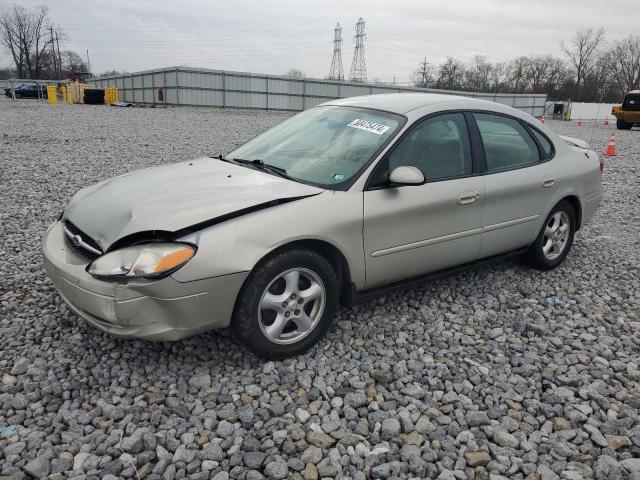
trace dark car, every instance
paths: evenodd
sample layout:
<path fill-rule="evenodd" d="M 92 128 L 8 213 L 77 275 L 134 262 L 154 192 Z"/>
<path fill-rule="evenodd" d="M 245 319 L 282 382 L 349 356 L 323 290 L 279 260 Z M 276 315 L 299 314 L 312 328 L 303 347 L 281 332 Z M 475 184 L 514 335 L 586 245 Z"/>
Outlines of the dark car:
<path fill-rule="evenodd" d="M 15 98 L 47 98 L 47 90 L 45 85 L 39 85 L 35 83 L 22 83 L 14 88 L 15 92 Z M 13 97 L 12 88 L 5 88 L 5 95 L 8 97 Z"/>

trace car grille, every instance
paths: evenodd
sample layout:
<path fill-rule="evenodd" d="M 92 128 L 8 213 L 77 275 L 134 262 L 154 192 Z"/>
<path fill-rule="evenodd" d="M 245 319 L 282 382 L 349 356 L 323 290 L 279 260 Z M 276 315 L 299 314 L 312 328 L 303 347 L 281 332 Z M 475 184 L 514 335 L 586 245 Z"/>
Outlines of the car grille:
<path fill-rule="evenodd" d="M 67 242 L 74 250 L 86 258 L 93 259 L 103 254 L 103 252 L 100 246 L 94 240 L 79 229 L 72 223 L 68 221 L 64 221 L 64 226 Z"/>

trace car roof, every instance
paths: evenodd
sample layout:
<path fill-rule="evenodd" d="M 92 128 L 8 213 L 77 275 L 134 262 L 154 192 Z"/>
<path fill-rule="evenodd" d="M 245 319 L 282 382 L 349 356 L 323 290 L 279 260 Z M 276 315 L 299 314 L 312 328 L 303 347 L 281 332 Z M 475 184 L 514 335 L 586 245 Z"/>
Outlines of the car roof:
<path fill-rule="evenodd" d="M 431 105 L 456 103 L 461 101 L 465 103 L 465 108 L 474 108 L 487 109 L 490 105 L 496 108 L 490 108 L 500 112 L 498 105 L 493 102 L 462 96 L 444 94 L 428 93 L 413 93 L 406 93 L 376 94 L 340 99 L 327 102 L 321 105 L 329 105 L 350 106 L 375 109 L 401 114 L 420 108 Z"/>

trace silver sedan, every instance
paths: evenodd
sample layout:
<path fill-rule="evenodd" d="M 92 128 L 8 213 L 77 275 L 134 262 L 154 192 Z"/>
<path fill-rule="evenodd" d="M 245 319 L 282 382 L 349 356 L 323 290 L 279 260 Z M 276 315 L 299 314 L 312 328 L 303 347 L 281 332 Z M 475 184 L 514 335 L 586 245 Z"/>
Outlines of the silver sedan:
<path fill-rule="evenodd" d="M 557 136 L 533 117 L 501 104 L 460 97 L 429 94 L 392 94 L 350 98 L 329 102 L 298 114 L 225 155 L 142 170 L 98 183 L 79 191 L 43 237 L 43 255 L 48 274 L 71 309 L 91 325 L 118 336 L 162 341 L 175 340 L 211 329 L 229 327 L 251 350 L 267 358 L 281 358 L 305 351 L 325 334 L 339 305 L 351 303 L 357 296 L 505 255 L 518 254 L 532 267 L 545 271 L 557 267 L 569 253 L 575 232 L 591 218 L 602 200 L 602 163 L 583 141 Z"/>

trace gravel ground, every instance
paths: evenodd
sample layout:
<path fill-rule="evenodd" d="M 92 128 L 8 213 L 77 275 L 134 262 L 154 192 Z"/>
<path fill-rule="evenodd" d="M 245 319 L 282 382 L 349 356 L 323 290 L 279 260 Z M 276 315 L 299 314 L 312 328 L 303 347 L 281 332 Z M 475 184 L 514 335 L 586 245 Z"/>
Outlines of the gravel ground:
<path fill-rule="evenodd" d="M 537 273 L 512 260 L 365 301 L 340 313 L 328 337 L 306 355 L 280 362 L 263 362 L 242 348 L 226 332 L 205 334 L 175 343 L 156 344 L 117 340 L 83 324 L 61 301 L 43 271 L 39 248 L 39 237 L 76 190 L 95 181 L 135 169 L 223 151 L 286 118 L 286 114 L 202 109 L 146 109 L 51 105 L 25 100 L 14 103 L 0 99 L 0 478 L 66 478 L 229 479 L 337 478 L 538 479 L 639 479 L 640 471 L 640 131 L 617 132 L 619 156 L 605 162 L 606 199 L 598 215 L 577 235 L 572 253 L 561 267 L 550 273 Z M 563 123 L 550 123 L 560 133 L 586 138 L 592 130 Z M 595 149 L 601 153 L 613 128 L 601 126 L 592 131 Z"/>

